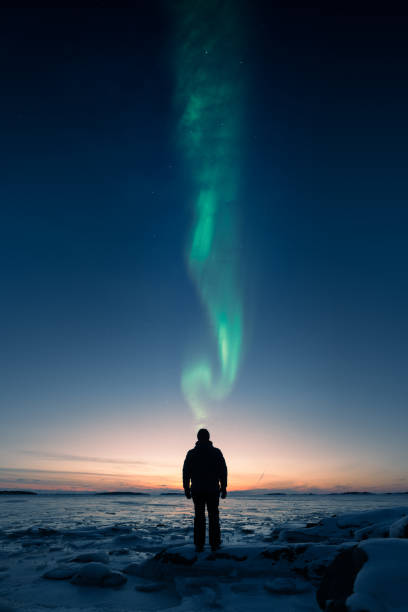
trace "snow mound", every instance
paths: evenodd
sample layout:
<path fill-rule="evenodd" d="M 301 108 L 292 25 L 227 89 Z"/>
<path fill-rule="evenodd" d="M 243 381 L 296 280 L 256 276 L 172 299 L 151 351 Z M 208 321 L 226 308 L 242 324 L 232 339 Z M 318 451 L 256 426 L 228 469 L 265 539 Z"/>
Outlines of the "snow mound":
<path fill-rule="evenodd" d="M 343 528 L 354 527 L 361 527 L 365 525 L 375 524 L 387 522 L 390 524 L 397 519 L 407 514 L 407 507 L 397 507 L 359 512 L 346 513 L 339 516 L 336 520 L 338 527 Z"/>
<path fill-rule="evenodd" d="M 140 571 L 141 565 L 140 563 L 132 562 L 123 569 L 124 572 L 129 575 L 138 576 L 140 575 Z"/>
<path fill-rule="evenodd" d="M 317 587 L 325 571 L 338 553 L 338 546 L 311 543 L 299 545 L 270 545 L 266 548 L 263 544 L 245 545 L 232 545 L 224 547 L 215 553 L 202 553 L 198 556 L 192 545 L 167 548 L 141 564 L 131 563 L 123 570 L 126 574 L 140 577 L 156 582 L 162 580 L 169 582 L 180 580 L 193 580 L 195 584 L 205 576 L 211 589 L 218 580 L 238 582 L 247 579 L 257 579 L 260 585 L 265 584 L 266 591 L 278 593 L 280 589 L 290 588 L 292 592 L 301 592 L 294 584 L 307 581 L 312 587 Z M 269 582 L 278 578 L 290 579 L 285 584 Z"/>
<path fill-rule="evenodd" d="M 359 546 L 369 558 L 358 574 L 354 584 L 354 592 L 347 600 L 347 607 L 350 612 L 359 612 L 363 610 L 369 612 L 406 612 L 408 608 L 408 540 L 393 538 L 387 539 L 374 539 L 366 541 Z"/>
<path fill-rule="evenodd" d="M 43 578 L 53 580 L 65 580 L 69 579 L 73 577 L 77 571 L 77 568 L 70 566 L 59 566 L 48 571 L 43 574 Z"/>
<path fill-rule="evenodd" d="M 391 525 L 389 531 L 389 536 L 393 538 L 408 538 L 408 516 L 405 516 L 400 519 Z"/>
<path fill-rule="evenodd" d="M 149 582 L 147 583 L 142 584 L 135 586 L 136 590 L 141 592 L 148 593 L 152 593 L 160 591 L 166 588 L 166 584 L 162 582 Z"/>
<path fill-rule="evenodd" d="M 120 572 L 115 571 L 111 571 L 109 575 L 103 579 L 103 583 L 102 586 L 107 587 L 117 587 L 121 586 L 127 582 L 127 578 Z"/>
<path fill-rule="evenodd" d="M 301 593 L 306 591 L 311 590 L 311 586 L 307 582 L 285 577 L 279 577 L 267 582 L 264 585 L 264 587 L 268 592 L 280 594 L 288 594 Z"/>
<path fill-rule="evenodd" d="M 105 564 L 109 564 L 109 555 L 105 552 L 90 552 L 88 553 L 84 553 L 79 555 L 72 559 L 73 562 L 82 563 L 96 562 Z"/>
<path fill-rule="evenodd" d="M 408 539 L 394 538 L 371 538 L 340 552 L 328 568 L 317 592 L 317 600 L 322 610 L 339 610 L 351 612 L 408 612 Z"/>
<path fill-rule="evenodd" d="M 348 596 L 352 594 L 355 580 L 357 575 L 367 560 L 367 556 L 365 552 L 357 546 L 353 546 L 340 552 L 326 570 L 316 594 L 317 601 L 321 609 L 326 610 L 341 610 L 345 612 L 345 602 Z"/>
<path fill-rule="evenodd" d="M 326 542 L 334 544 L 343 542 L 347 540 L 354 540 L 358 541 L 375 537 L 387 537 L 392 524 L 408 514 L 408 507 L 397 507 L 361 512 L 346 513 L 342 515 L 325 518 L 314 524 L 309 524 L 303 528 L 294 528 L 274 529 L 268 541 L 275 541 L 293 543 L 311 543 Z"/>
<path fill-rule="evenodd" d="M 128 579 L 120 572 L 111 571 L 105 564 L 97 562 L 89 562 L 80 569 L 74 576 L 71 581 L 72 584 L 83 586 L 117 587 L 123 585 Z"/>

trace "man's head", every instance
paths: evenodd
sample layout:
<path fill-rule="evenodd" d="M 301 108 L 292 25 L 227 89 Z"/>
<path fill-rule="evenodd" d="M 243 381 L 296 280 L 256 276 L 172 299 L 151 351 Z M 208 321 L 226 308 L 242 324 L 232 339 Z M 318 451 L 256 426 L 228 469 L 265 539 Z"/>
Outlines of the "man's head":
<path fill-rule="evenodd" d="M 208 430 L 203 428 L 198 431 L 197 436 L 198 441 L 202 442 L 207 441 L 209 441 L 210 437 L 210 434 Z"/>

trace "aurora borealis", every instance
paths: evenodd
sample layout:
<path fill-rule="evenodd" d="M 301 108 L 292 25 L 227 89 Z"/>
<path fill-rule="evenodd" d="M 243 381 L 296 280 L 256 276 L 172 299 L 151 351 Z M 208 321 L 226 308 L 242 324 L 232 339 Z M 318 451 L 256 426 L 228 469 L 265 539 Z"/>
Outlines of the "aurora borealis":
<path fill-rule="evenodd" d="M 181 147 L 187 159 L 196 193 L 193 213 L 194 219 L 186 255 L 189 272 L 204 306 L 217 348 L 217 363 L 214 367 L 209 356 L 199 355 L 185 366 L 182 373 L 182 389 L 197 422 L 205 422 L 208 402 L 222 399 L 230 392 L 236 377 L 241 358 L 243 339 L 243 303 L 240 286 L 239 240 L 237 214 L 242 139 L 241 135 L 243 86 L 242 65 L 238 53 L 240 42 L 239 4 L 228 0 L 223 2 L 201 0 L 197 2 L 182 2 L 177 15 L 177 47 L 175 59 L 177 104 L 182 109 L 178 132 Z"/>

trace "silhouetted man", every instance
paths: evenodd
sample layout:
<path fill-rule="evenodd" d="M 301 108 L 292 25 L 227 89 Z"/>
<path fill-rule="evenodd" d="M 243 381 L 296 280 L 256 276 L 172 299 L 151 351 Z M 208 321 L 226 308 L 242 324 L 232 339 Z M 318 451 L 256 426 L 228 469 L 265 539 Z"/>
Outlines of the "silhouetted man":
<path fill-rule="evenodd" d="M 209 521 L 209 541 L 212 551 L 217 550 L 221 545 L 218 505 L 220 493 L 223 500 L 227 494 L 227 467 L 221 451 L 217 448 L 213 447 L 208 430 L 200 429 L 197 434 L 198 440 L 194 448 L 188 451 L 183 466 L 183 486 L 187 499 L 193 498 L 195 508 L 194 531 L 194 543 L 198 552 L 203 550 L 205 542 L 206 523 L 205 514 L 205 506 L 207 506 Z"/>

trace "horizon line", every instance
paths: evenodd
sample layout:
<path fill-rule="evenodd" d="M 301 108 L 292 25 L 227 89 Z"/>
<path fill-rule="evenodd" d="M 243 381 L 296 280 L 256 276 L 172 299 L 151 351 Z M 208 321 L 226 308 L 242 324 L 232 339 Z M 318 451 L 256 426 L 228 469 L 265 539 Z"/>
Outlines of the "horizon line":
<path fill-rule="evenodd" d="M 48 488 L 8 487 L 0 489 L 0 493 L 13 492 L 27 492 L 55 494 L 94 494 L 107 493 L 136 494 L 141 493 L 147 494 L 166 493 L 183 495 L 183 488 L 165 487 L 144 487 L 136 489 L 126 488 L 120 489 L 87 489 L 69 488 L 65 489 L 57 488 Z M 241 489 L 228 489 L 228 493 L 232 493 L 236 494 L 241 493 L 266 494 L 277 495 L 337 495 L 358 494 L 362 495 L 367 494 L 372 495 L 397 494 L 408 494 L 408 490 L 399 490 L 395 491 L 387 489 L 381 490 L 376 490 L 364 489 L 358 490 L 354 489 L 340 490 L 326 489 L 328 490 L 318 490 L 314 489 L 306 490 L 292 489 L 278 490 L 266 488 L 253 488 Z"/>

